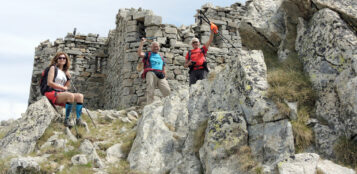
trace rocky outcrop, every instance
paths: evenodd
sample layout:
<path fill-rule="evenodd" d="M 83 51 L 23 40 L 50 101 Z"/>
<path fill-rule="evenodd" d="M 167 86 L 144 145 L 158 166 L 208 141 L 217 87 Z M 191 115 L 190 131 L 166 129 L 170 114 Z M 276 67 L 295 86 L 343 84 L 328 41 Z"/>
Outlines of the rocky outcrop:
<path fill-rule="evenodd" d="M 20 158 L 15 158 L 11 159 L 10 164 L 10 169 L 9 173 L 13 174 L 24 173 L 40 173 L 40 167 L 39 163 L 43 162 L 47 159 L 46 158 L 40 157 L 18 157 Z"/>
<path fill-rule="evenodd" d="M 204 173 L 219 173 L 240 170 L 237 152 L 241 147 L 249 144 L 258 158 L 259 162 L 273 167 L 277 162 L 294 153 L 292 131 L 290 123 L 281 116 L 272 102 L 265 99 L 264 94 L 267 89 L 266 74 L 266 69 L 261 51 L 242 51 L 231 66 L 217 67 L 210 75 L 207 80 L 200 81 L 195 85 L 191 86 L 189 90 L 183 88 L 164 99 L 163 103 L 157 102 L 144 108 L 143 116 L 138 125 L 137 136 L 135 140 L 128 159 L 132 169 L 154 173 L 163 173 L 167 172 L 178 173 L 200 173 L 202 167 Z"/>
<path fill-rule="evenodd" d="M 209 118 L 208 121 L 206 130 L 204 134 L 204 143 L 200 149 L 199 153 L 202 165 L 205 170 L 205 173 L 232 173 L 236 172 L 240 165 L 239 162 L 240 155 L 236 152 L 242 147 L 248 143 L 248 136 L 247 125 L 245 121 L 243 113 L 236 112 L 213 112 Z"/>
<path fill-rule="evenodd" d="M 2 158 L 10 156 L 14 156 L 23 155 L 31 152 L 34 150 L 37 140 L 42 136 L 46 129 L 48 127 L 52 120 L 59 116 L 55 110 L 46 97 L 42 97 L 39 101 L 29 106 L 25 114 L 21 118 L 16 121 L 17 126 L 14 127 L 7 133 L 5 137 L 0 140 L 0 157 Z"/>
<path fill-rule="evenodd" d="M 357 11 L 356 6 L 357 8 L 357 2 L 354 0 L 335 1 L 333 0 L 312 0 L 313 3 L 320 9 L 327 8 L 332 10 L 340 14 L 343 19 L 348 23 L 350 24 L 353 29 L 357 32 L 357 15 L 356 17 Z"/>
<path fill-rule="evenodd" d="M 128 160 L 132 169 L 154 173 L 166 173 L 172 169 L 182 157 L 181 151 L 185 138 L 185 134 L 187 134 L 188 126 L 188 115 L 186 107 L 188 99 L 188 89 L 184 88 L 164 99 L 163 102 L 156 102 L 144 108 L 142 117 L 139 121 L 137 131 L 137 135 L 128 157 Z"/>
<path fill-rule="evenodd" d="M 304 70 L 308 72 L 314 88 L 316 89 L 318 96 L 316 107 L 316 116 L 320 119 L 320 123 L 315 125 L 314 129 L 316 140 L 316 144 L 319 151 L 329 156 L 333 156 L 333 146 L 339 136 L 346 136 L 350 138 L 357 135 L 357 111 L 356 92 L 357 53 L 356 49 L 357 45 L 357 36 L 340 17 L 339 14 L 329 9 L 324 9 L 319 11 L 308 21 L 301 19 L 298 28 L 298 36 L 296 40 L 296 48 L 300 57 L 304 63 Z"/>
<path fill-rule="evenodd" d="M 95 148 L 94 147 L 92 143 L 88 140 L 84 140 L 81 144 L 79 148 L 79 151 L 85 155 L 86 155 L 87 159 L 93 163 L 94 165 L 94 167 L 100 168 L 104 167 L 104 164 L 101 159 L 98 155 Z M 74 161 L 76 161 L 75 159 Z"/>
<path fill-rule="evenodd" d="M 279 174 L 313 174 L 317 173 L 322 174 L 356 174 L 354 173 L 356 172 L 351 169 L 344 167 L 338 165 L 328 160 L 325 160 L 321 159 L 319 155 L 312 153 L 304 153 L 300 154 L 296 154 L 293 158 L 290 158 L 284 161 L 279 163 Z"/>
<path fill-rule="evenodd" d="M 241 22 L 239 29 L 244 45 L 251 49 L 256 49 L 275 50 L 279 46 L 282 39 L 285 31 L 284 24 L 284 11 L 280 8 L 283 0 L 256 0 L 252 1 L 247 1 L 246 6 L 247 6 L 247 10 Z"/>
<path fill-rule="evenodd" d="M 53 44 L 48 41 L 43 42 L 36 49 L 30 102 L 34 102 L 38 97 L 38 86 L 39 74 L 56 51 L 67 51 L 72 60 L 72 70 L 80 90 L 84 93 L 89 107 L 111 109 L 89 111 L 98 127 L 92 130 L 88 124 L 86 135 L 74 137 L 74 129 L 65 128 L 65 134 L 57 130 L 36 150 L 36 155 L 41 156 L 42 161 L 19 157 L 11 159 L 11 172 L 16 173 L 25 171 L 53 173 L 63 171 L 68 172 L 80 165 L 98 173 L 112 173 L 112 170 L 120 170 L 119 173 L 127 173 L 131 170 L 147 173 L 194 174 L 249 173 L 255 171 L 271 174 L 280 173 L 354 173 L 353 171 L 322 159 L 316 154 L 295 154 L 293 133 L 289 118 L 279 113 L 278 107 L 267 96 L 269 86 L 267 80 L 267 69 L 264 59 L 263 52 L 255 49 L 278 55 L 279 59 L 296 58 L 296 51 L 304 66 L 304 70 L 309 74 L 314 88 L 317 92 L 316 112 L 307 125 L 313 127 L 316 148 L 309 146 L 309 151 L 318 152 L 329 159 L 334 157 L 334 145 L 340 136 L 352 139 L 357 137 L 357 80 L 356 75 L 357 69 L 356 2 L 352 0 L 341 1 L 319 0 L 248 0 L 245 7 L 238 3 L 225 7 L 217 7 L 207 4 L 200 9 L 217 25 L 221 34 L 232 42 L 235 48 L 216 37 L 209 48 L 207 59 L 212 68 L 207 79 L 200 81 L 188 88 L 188 70 L 183 68 L 184 58 L 191 46 L 188 44 L 193 37 L 198 37 L 203 43 L 208 40 L 210 29 L 208 24 L 201 23 L 197 14 L 195 24 L 181 27 L 162 23 L 162 17 L 154 15 L 153 11 L 140 9 L 120 9 L 116 19 L 116 28 L 110 32 L 108 38 L 102 38 L 97 35 L 68 34 L 66 38 L 56 40 Z M 41 137 L 48 126 L 57 116 L 52 107 L 44 98 L 30 106 L 26 114 L 19 120 L 1 123 L 0 132 L 10 131 L 0 142 L 0 157 L 24 155 L 33 151 L 37 140 Z M 155 102 L 142 108 L 134 107 L 119 111 L 115 109 L 144 104 L 145 86 L 135 66 L 141 61 L 136 54 L 140 37 L 155 37 L 167 62 L 167 76 L 172 92 L 170 96 L 163 98 L 157 92 Z M 294 108 L 290 119 L 299 117 L 299 102 L 290 102 L 289 107 Z M 60 161 L 44 164 L 55 157 L 68 158 L 66 162 Z M 146 43 L 143 50 L 149 50 L 150 45 Z M 47 166 L 52 169 L 45 172 Z M 42 155 L 50 153 L 51 157 Z"/>

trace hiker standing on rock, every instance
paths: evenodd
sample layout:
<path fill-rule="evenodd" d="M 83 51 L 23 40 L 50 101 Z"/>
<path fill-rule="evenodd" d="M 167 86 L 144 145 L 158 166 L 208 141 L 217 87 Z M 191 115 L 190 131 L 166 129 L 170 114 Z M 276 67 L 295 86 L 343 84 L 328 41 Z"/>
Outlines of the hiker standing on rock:
<path fill-rule="evenodd" d="M 137 53 L 139 57 L 143 58 L 142 61 L 144 65 L 144 72 L 143 72 L 141 77 L 146 80 L 146 90 L 147 104 L 151 104 L 154 100 L 154 94 L 155 88 L 159 88 L 161 92 L 164 97 L 170 95 L 170 88 L 165 76 L 165 63 L 162 55 L 159 54 L 160 47 L 158 42 L 152 42 L 151 47 L 151 52 L 145 52 L 147 53 L 142 52 L 143 45 L 146 40 L 145 38 L 142 38 Z"/>
<path fill-rule="evenodd" d="M 63 52 L 58 52 L 55 56 L 51 61 L 50 65 L 44 72 L 47 76 L 47 83 L 44 84 L 44 87 L 41 83 L 41 93 L 44 92 L 44 95 L 54 104 L 62 106 L 65 106 L 66 110 L 64 125 L 67 127 L 69 126 L 69 118 L 73 103 L 76 102 L 76 113 L 77 117 L 76 122 L 77 125 L 84 126 L 83 120 L 82 122 L 81 117 L 83 98 L 84 100 L 83 94 L 79 93 L 74 93 L 68 92 L 70 85 L 70 80 L 71 76 L 69 72 L 70 65 L 70 61 L 68 55 Z"/>
<path fill-rule="evenodd" d="M 196 84 L 197 80 L 201 80 L 206 78 L 209 71 L 208 66 L 206 60 L 206 55 L 209 47 L 212 41 L 213 41 L 214 33 L 217 33 L 218 28 L 215 24 L 211 23 L 211 31 L 209 39 L 204 46 L 200 48 L 200 43 L 198 38 L 192 38 L 191 42 L 193 49 L 188 51 L 185 62 L 184 67 L 187 68 L 189 67 L 189 85 Z"/>

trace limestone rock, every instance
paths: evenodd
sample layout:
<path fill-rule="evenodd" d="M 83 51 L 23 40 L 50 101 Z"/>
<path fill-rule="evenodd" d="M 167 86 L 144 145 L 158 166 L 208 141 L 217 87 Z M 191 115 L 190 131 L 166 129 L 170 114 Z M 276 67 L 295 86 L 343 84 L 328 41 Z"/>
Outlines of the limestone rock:
<path fill-rule="evenodd" d="M 92 161 L 95 167 L 99 168 L 103 168 L 104 166 L 104 164 L 98 155 L 93 145 L 90 141 L 86 139 L 81 144 L 79 148 L 80 152 L 84 153 L 90 161 Z"/>
<path fill-rule="evenodd" d="M 315 154 L 296 154 L 294 158 L 290 161 L 284 162 L 282 162 L 278 164 L 279 174 L 315 174 L 316 172 L 316 168 L 319 158 L 320 158 L 319 155 Z"/>
<path fill-rule="evenodd" d="M 347 168 L 336 164 L 331 161 L 327 160 L 322 160 L 320 159 L 317 165 L 317 171 L 318 171 L 323 174 L 356 174 L 356 172 L 352 169 Z"/>
<path fill-rule="evenodd" d="M 206 173 L 208 174 L 215 173 L 232 173 L 237 170 L 237 163 L 239 159 L 237 152 L 239 148 L 247 144 L 248 140 L 248 135 L 247 126 L 242 113 L 226 112 L 213 112 L 208 121 L 208 124 L 205 135 L 204 143 L 200 151 L 200 158 Z M 232 156 L 232 158 L 228 157 Z"/>
<path fill-rule="evenodd" d="M 42 97 L 42 99 L 29 106 L 24 116 L 20 118 L 17 122 L 17 126 L 12 128 L 5 137 L 0 140 L 0 156 L 3 158 L 9 156 L 23 155 L 32 152 L 34 149 L 37 141 L 43 134 L 46 129 L 54 118 L 58 116 L 56 112 L 52 106 L 49 102 L 46 97 Z"/>
<path fill-rule="evenodd" d="M 262 49 L 266 48 L 274 50 L 280 43 L 282 39 L 284 32 L 284 14 L 282 9 L 280 8 L 283 0 L 254 0 L 247 3 L 247 11 L 242 20 L 240 24 L 239 30 L 244 44 L 248 46 L 249 48 L 254 49 L 258 48 Z"/>
<path fill-rule="evenodd" d="M 38 157 L 17 157 L 19 158 L 15 158 L 11 159 L 10 164 L 10 171 L 12 174 L 25 173 L 29 172 L 30 173 L 36 173 L 40 172 L 40 168 L 39 163 L 44 162 L 45 160 L 44 158 Z"/>
<path fill-rule="evenodd" d="M 273 122 L 252 125 L 248 127 L 249 137 L 249 142 L 252 152 L 256 159 L 264 164 L 273 165 L 291 155 L 294 154 L 295 149 L 294 148 L 294 142 L 292 132 L 292 127 L 288 120 L 284 119 L 284 120 Z"/>
<path fill-rule="evenodd" d="M 82 154 L 78 154 L 78 155 L 73 156 L 71 159 L 72 164 L 75 165 L 84 165 L 88 163 L 86 156 L 87 155 Z"/>
<path fill-rule="evenodd" d="M 278 164 L 279 174 L 313 174 L 317 173 L 326 174 L 356 174 L 354 173 L 356 172 L 351 169 L 346 168 L 336 164 L 328 160 L 325 160 L 321 159 L 319 155 L 312 153 L 303 153 L 299 154 L 296 154 L 294 157 L 286 159 L 285 161 L 281 162 Z"/>
<path fill-rule="evenodd" d="M 187 102 L 188 96 L 187 89 L 183 89 L 176 93 L 172 94 L 164 99 L 164 103 L 166 109 L 163 109 L 163 103 L 160 101 L 156 101 L 152 104 L 148 105 L 144 107 L 143 115 L 140 119 L 138 125 L 136 137 L 133 143 L 132 147 L 128 156 L 128 160 L 130 164 L 130 168 L 133 169 L 150 173 L 165 173 L 173 168 L 178 160 L 182 157 L 178 150 L 178 148 L 182 142 L 178 139 L 175 139 L 174 132 L 180 132 L 183 126 L 187 125 L 187 110 L 184 103 Z"/>
<path fill-rule="evenodd" d="M 121 144 L 116 144 L 112 146 L 107 149 L 106 152 L 107 154 L 106 159 L 109 163 L 113 163 L 118 161 L 122 158 L 125 157 L 125 156 L 121 150 Z"/>
<path fill-rule="evenodd" d="M 337 12 L 342 15 L 341 16 L 341 17 L 352 25 L 355 30 L 357 31 L 357 2 L 353 0 L 336 1 L 330 0 L 312 0 L 317 6 L 319 9 L 328 8 Z"/>
<path fill-rule="evenodd" d="M 340 18 L 339 14 L 329 9 L 322 9 L 314 14 L 310 21 L 305 21 L 301 18 L 298 27 L 298 36 L 296 40 L 296 49 L 304 63 L 304 69 L 308 72 L 314 88 L 317 92 L 318 98 L 316 104 L 316 116 L 322 118 L 327 121 L 329 126 L 327 126 L 322 129 L 314 129 L 316 135 L 315 141 L 320 152 L 324 154 L 332 157 L 334 144 L 339 136 L 346 135 L 348 139 L 356 134 L 357 116 L 355 99 L 356 93 L 355 79 L 356 73 L 354 65 L 357 60 L 357 36 L 344 21 Z"/>
<path fill-rule="evenodd" d="M 144 24 L 145 26 L 160 25 L 162 21 L 162 17 L 160 16 L 148 15 L 150 16 L 145 16 L 145 20 Z"/>

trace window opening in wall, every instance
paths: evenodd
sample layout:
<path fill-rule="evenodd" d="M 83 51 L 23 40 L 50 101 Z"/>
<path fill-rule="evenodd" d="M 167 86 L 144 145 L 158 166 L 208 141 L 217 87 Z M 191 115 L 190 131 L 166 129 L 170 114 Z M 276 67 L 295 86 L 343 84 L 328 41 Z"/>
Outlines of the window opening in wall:
<path fill-rule="evenodd" d="M 141 38 L 146 36 L 145 28 L 144 23 L 144 21 L 137 21 L 138 32 L 139 38 L 137 39 L 141 39 Z"/>

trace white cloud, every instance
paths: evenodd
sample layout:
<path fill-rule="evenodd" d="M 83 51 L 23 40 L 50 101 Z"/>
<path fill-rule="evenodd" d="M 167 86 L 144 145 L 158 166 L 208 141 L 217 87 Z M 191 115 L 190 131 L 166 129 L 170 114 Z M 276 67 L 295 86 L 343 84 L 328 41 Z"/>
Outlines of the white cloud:
<path fill-rule="evenodd" d="M 27 102 L 19 102 L 6 100 L 0 99 L 0 120 L 7 120 L 11 118 L 13 119 L 17 119 L 17 118 L 21 117 L 21 113 L 25 113 L 27 106 Z"/>

